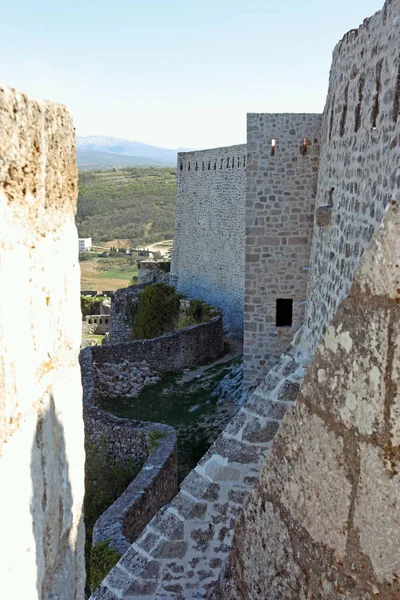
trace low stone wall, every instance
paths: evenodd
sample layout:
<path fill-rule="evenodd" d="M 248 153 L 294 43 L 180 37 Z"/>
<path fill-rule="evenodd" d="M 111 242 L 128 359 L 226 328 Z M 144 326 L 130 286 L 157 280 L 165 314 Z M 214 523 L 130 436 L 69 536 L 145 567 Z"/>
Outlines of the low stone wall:
<path fill-rule="evenodd" d="M 258 477 L 261 468 L 283 416 L 292 405 L 297 396 L 300 383 L 304 375 L 304 368 L 295 361 L 292 355 L 284 354 L 278 363 L 219 437 L 196 467 L 183 482 L 179 493 L 172 502 L 155 516 L 94 593 L 91 600 L 173 599 L 178 600 L 209 598 L 218 579 L 223 571 L 231 550 L 235 524 Z"/>
<path fill-rule="evenodd" d="M 205 323 L 188 327 L 184 329 L 149 340 L 141 340 L 116 344 L 115 343 L 93 347 L 93 357 L 97 364 L 106 362 L 117 363 L 127 360 L 132 362 L 145 360 L 150 366 L 160 372 L 167 372 L 178 371 L 184 368 L 211 361 L 219 357 L 223 351 L 223 332 L 222 317 L 218 316 Z"/>
<path fill-rule="evenodd" d="M 104 441 L 109 454 L 115 459 L 131 458 L 137 463 L 145 461 L 139 474 L 123 493 L 96 522 L 93 533 L 93 544 L 110 539 L 113 547 L 122 554 L 129 548 L 131 544 L 158 510 L 172 499 L 177 491 L 177 455 L 175 430 L 167 425 L 122 419 L 96 408 L 92 403 L 95 395 L 95 389 L 93 377 L 93 348 L 86 348 L 81 351 L 80 357 L 83 391 L 85 434 L 91 441 Z"/>
<path fill-rule="evenodd" d="M 110 325 L 109 324 L 110 320 L 110 316 L 107 314 L 102 314 L 98 315 L 86 315 L 82 323 L 82 333 L 90 334 L 103 335 L 109 332 Z"/>

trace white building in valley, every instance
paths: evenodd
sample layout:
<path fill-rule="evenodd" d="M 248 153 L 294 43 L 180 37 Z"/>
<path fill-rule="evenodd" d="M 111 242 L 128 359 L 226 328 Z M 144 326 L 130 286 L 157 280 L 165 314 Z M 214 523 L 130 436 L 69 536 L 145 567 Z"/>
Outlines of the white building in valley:
<path fill-rule="evenodd" d="M 90 251 L 92 247 L 92 238 L 79 238 L 79 252 Z"/>

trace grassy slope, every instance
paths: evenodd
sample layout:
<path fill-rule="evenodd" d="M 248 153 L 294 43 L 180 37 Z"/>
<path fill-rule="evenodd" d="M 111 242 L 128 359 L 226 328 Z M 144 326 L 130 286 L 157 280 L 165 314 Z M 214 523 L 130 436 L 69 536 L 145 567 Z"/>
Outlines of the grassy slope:
<path fill-rule="evenodd" d="M 121 254 L 122 255 L 117 257 L 101 258 L 94 254 L 92 259 L 80 262 L 81 274 L 81 290 L 95 290 L 99 291 L 106 290 L 115 290 L 129 285 L 131 278 L 137 274 L 137 255 L 126 256 Z"/>
<path fill-rule="evenodd" d="M 142 247 L 147 244 L 172 238 L 175 214 L 176 194 L 176 171 L 172 168 L 130 168 L 102 171 L 87 171 L 79 173 L 79 195 L 76 221 L 80 237 L 92 237 L 95 243 L 124 238 L 131 240 L 133 246 Z"/>

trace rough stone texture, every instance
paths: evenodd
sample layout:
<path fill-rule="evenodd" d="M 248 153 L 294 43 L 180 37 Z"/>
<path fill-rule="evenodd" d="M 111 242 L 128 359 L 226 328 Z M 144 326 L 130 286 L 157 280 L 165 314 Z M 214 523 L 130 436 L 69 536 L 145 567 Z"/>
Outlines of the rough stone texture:
<path fill-rule="evenodd" d="M 103 582 L 102 586 L 93 594 L 93 600 L 102 600 L 159 598 L 188 599 L 206 598 L 214 587 L 227 560 L 231 548 L 234 525 L 253 486 L 279 424 L 280 420 L 295 398 L 293 391 L 290 400 L 286 399 L 287 390 L 298 389 L 298 384 L 304 373 L 304 369 L 296 363 L 291 355 L 285 353 L 270 375 L 270 379 L 253 393 L 248 402 L 212 446 L 196 468 L 183 482 L 179 493 L 170 504 L 157 514 Z"/>
<path fill-rule="evenodd" d="M 130 337 L 133 320 L 136 313 L 138 300 L 138 295 L 144 288 L 146 284 L 142 283 L 117 290 L 113 295 L 111 300 L 110 315 L 110 328 L 109 343 L 116 344 L 126 342 Z"/>
<path fill-rule="evenodd" d="M 103 441 L 108 454 L 115 459 L 125 459 L 132 458 L 136 464 L 144 463 L 139 473 L 123 493 L 96 521 L 93 532 L 93 544 L 110 539 L 113 547 L 122 554 L 129 548 L 131 544 L 161 507 L 170 501 L 177 493 L 177 444 L 176 433 L 173 428 L 162 424 L 121 419 L 94 406 L 96 392 L 93 374 L 93 358 L 91 347 L 81 351 L 80 360 L 83 389 L 85 434 L 92 442 Z M 151 439 L 154 432 L 160 433 L 155 446 L 151 449 Z"/>
<path fill-rule="evenodd" d="M 138 274 L 139 282 L 144 284 L 159 283 L 164 283 L 170 286 L 170 261 L 139 261 L 138 264 Z"/>
<path fill-rule="evenodd" d="M 78 360 L 81 326 L 77 232 L 74 224 L 77 190 L 73 121 L 64 107 L 48 103 L 38 103 L 17 92 L 0 87 L 0 479 L 2 487 L 0 498 L 0 527 L 3 541 L 0 551 L 0 578 L 3 597 L 74 600 L 83 598 L 85 574 L 84 570 L 82 504 L 84 490 L 82 398 Z"/>
<path fill-rule="evenodd" d="M 96 390 L 96 400 L 103 398 L 103 399 L 116 398 L 122 396 L 126 398 L 132 398 L 137 397 L 145 386 L 157 383 L 160 379 L 157 373 L 151 370 L 145 361 L 131 363 L 128 359 L 120 363 L 102 363 L 100 367 L 96 365 L 93 366 L 93 372 Z"/>
<path fill-rule="evenodd" d="M 376 596 L 385 600 L 400 597 L 400 521 L 400 446 L 392 435 L 399 423 L 399 394 L 400 376 L 400 204 L 394 200 L 389 206 L 382 225 L 375 234 L 359 265 L 349 296 L 341 305 L 316 352 L 302 384 L 299 399 L 292 410 L 285 416 L 250 502 L 237 528 L 229 567 L 214 598 L 289 600 L 293 598 L 371 598 Z"/>
<path fill-rule="evenodd" d="M 99 314 L 101 315 L 86 315 L 82 324 L 82 333 L 102 335 L 108 333 L 110 328 L 109 323 L 110 319 L 109 315 Z"/>
<path fill-rule="evenodd" d="M 242 338 L 243 332 L 244 262 L 245 218 L 245 177 L 246 145 L 240 145 L 231 147 L 178 154 L 177 183 L 177 204 L 171 270 L 171 279 L 178 289 L 192 298 L 199 298 L 221 309 L 224 316 L 224 326 Z"/>
<path fill-rule="evenodd" d="M 222 317 L 218 316 L 207 322 L 192 326 L 149 340 L 140 340 L 129 342 L 99 346 L 93 347 L 93 355 L 97 364 L 106 363 L 121 363 L 125 360 L 131 362 L 146 361 L 150 367 L 160 372 L 180 371 L 180 369 L 211 361 L 219 357 L 223 351 L 223 338 Z"/>
<path fill-rule="evenodd" d="M 310 359 L 325 330 L 335 313 L 339 304 L 348 294 L 357 265 L 374 232 L 381 222 L 384 210 L 394 191 L 400 188 L 400 120 L 399 116 L 400 68 L 399 42 L 400 36 L 400 0 L 389 0 L 381 11 L 365 21 L 361 27 L 346 34 L 334 50 L 327 101 L 324 114 L 321 139 L 322 148 L 316 207 L 332 205 L 331 225 L 324 227 L 316 227 L 313 239 L 306 316 L 302 347 L 305 359 Z"/>
<path fill-rule="evenodd" d="M 248 114 L 247 119 L 246 225 L 244 340 L 244 381 L 251 388 L 258 384 L 290 343 L 294 334 L 303 323 L 305 306 L 309 261 L 313 228 L 313 217 L 318 176 L 322 114 Z M 293 299 L 292 326 L 276 327 L 277 299 Z"/>

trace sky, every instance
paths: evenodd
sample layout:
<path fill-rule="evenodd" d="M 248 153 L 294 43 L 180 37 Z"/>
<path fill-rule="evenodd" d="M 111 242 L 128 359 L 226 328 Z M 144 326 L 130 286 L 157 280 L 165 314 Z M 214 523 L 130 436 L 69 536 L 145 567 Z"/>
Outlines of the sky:
<path fill-rule="evenodd" d="M 37 99 L 51 100 L 67 105 L 73 116 L 78 135 L 99 135 L 119 137 L 168 148 L 205 148 L 245 143 L 246 112 L 322 112 L 325 102 L 332 51 L 343 35 L 382 7 L 383 0 L 207 0 L 198 1 L 190 0 L 58 0 L 16 0 L 4 2 L 0 12 L 0 84 L 18 89 Z"/>

